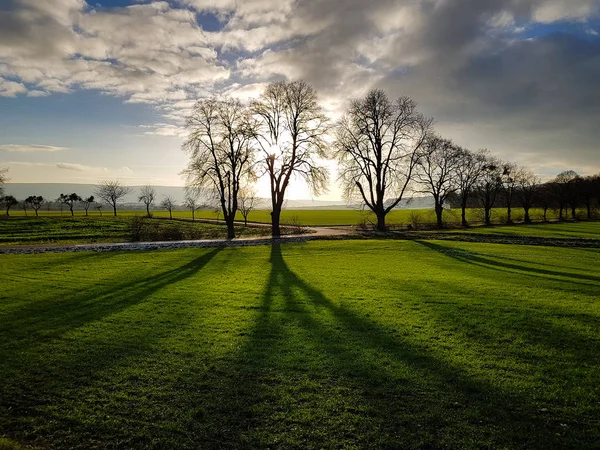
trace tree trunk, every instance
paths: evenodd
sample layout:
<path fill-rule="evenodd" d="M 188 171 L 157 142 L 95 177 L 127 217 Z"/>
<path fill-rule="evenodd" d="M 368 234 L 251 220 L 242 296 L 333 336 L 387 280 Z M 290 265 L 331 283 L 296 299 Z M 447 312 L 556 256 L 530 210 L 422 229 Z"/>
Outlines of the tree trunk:
<path fill-rule="evenodd" d="M 38 211 L 36 208 L 35 213 L 36 217 L 40 217 L 38 215 Z"/>
<path fill-rule="evenodd" d="M 70 212 L 72 217 L 74 217 L 74 213 L 73 208 L 74 207 L 70 206 Z"/>
<path fill-rule="evenodd" d="M 491 225 L 491 208 L 487 206 L 484 209 L 484 219 L 485 225 Z"/>
<path fill-rule="evenodd" d="M 225 220 L 227 225 L 227 239 L 233 239 L 235 238 L 234 219 L 234 215 L 232 214 L 233 215 L 225 216 Z"/>
<path fill-rule="evenodd" d="M 527 223 L 531 223 L 530 214 L 529 216 L 530 207 L 524 207 L 524 222 Z"/>
<path fill-rule="evenodd" d="M 151 217 L 150 214 L 149 208 L 149 204 L 146 204 L 147 216 L 149 218 Z"/>
<path fill-rule="evenodd" d="M 563 206 L 561 205 L 559 209 L 559 221 L 562 221 L 563 219 Z"/>
<path fill-rule="evenodd" d="M 466 214 L 467 200 L 466 198 L 462 200 L 461 207 L 461 224 L 463 227 L 467 227 L 469 225 L 468 224 L 466 220 Z"/>
<path fill-rule="evenodd" d="M 115 218 L 117 215 L 117 211 L 116 204 L 114 204 L 113 207 L 113 211 Z"/>
<path fill-rule="evenodd" d="M 512 210 L 510 202 L 507 206 L 507 224 L 512 224 Z"/>
<path fill-rule="evenodd" d="M 195 210 L 192 210 L 192 221 L 195 222 Z"/>
<path fill-rule="evenodd" d="M 172 210 L 169 210 L 170 218 L 172 221 Z"/>
<path fill-rule="evenodd" d="M 437 224 L 437 228 L 439 229 L 443 228 L 443 206 L 436 201 L 435 206 L 436 220 Z"/>
<path fill-rule="evenodd" d="M 543 210 L 543 221 L 546 222 L 547 220 L 547 212 L 548 208 L 546 207 L 544 207 Z"/>
<path fill-rule="evenodd" d="M 281 205 L 276 205 L 271 213 L 272 227 L 272 236 L 274 237 L 278 237 L 281 235 L 280 224 Z"/>
<path fill-rule="evenodd" d="M 247 227 L 247 215 L 244 215 L 244 226 Z"/>
<path fill-rule="evenodd" d="M 587 219 L 591 219 L 591 199 L 588 198 L 586 201 L 587 215 Z"/>
<path fill-rule="evenodd" d="M 385 218 L 385 212 L 382 210 L 380 210 L 376 212 L 377 222 L 377 228 L 376 226 L 377 231 L 384 232 L 386 231 Z"/>
<path fill-rule="evenodd" d="M 571 212 L 572 218 L 574 221 L 577 217 L 576 216 L 576 208 L 575 206 L 571 206 Z"/>

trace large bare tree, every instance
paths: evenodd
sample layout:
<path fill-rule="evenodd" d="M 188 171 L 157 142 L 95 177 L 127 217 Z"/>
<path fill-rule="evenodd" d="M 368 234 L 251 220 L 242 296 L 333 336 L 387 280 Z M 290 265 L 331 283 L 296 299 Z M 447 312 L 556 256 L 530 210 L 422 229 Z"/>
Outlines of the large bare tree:
<path fill-rule="evenodd" d="M 311 189 L 312 193 L 317 195 L 327 190 L 328 171 L 322 164 L 322 159 L 328 158 L 328 149 L 325 138 L 328 128 L 328 120 L 317 100 L 317 92 L 303 80 L 291 82 L 274 82 L 268 85 L 259 99 L 253 103 L 252 108 L 261 125 L 257 138 L 261 151 L 260 163 L 270 182 L 271 203 L 272 235 L 277 236 L 281 235 L 280 222 L 281 211 L 284 205 L 286 191 L 293 177 L 297 176 L 305 181 Z"/>
<path fill-rule="evenodd" d="M 458 195 L 460 199 L 461 213 L 461 225 L 466 228 L 468 224 L 466 218 L 466 209 L 474 189 L 482 176 L 485 167 L 486 159 L 488 154 L 487 150 L 480 150 L 475 153 L 461 147 L 460 154 L 461 163 L 456 167 L 456 177 L 458 184 Z"/>
<path fill-rule="evenodd" d="M 420 152 L 415 173 L 415 180 L 421 187 L 420 192 L 426 193 L 432 195 L 434 199 L 434 207 L 436 215 L 437 228 L 443 228 L 443 209 L 447 198 L 459 188 L 457 173 L 459 165 L 462 164 L 461 150 L 450 141 L 434 135 L 430 135 L 426 140 Z"/>
<path fill-rule="evenodd" d="M 386 228 L 385 221 L 386 215 L 401 202 L 413 177 L 413 171 L 418 160 L 419 151 L 430 131 L 432 120 L 418 112 L 416 103 L 408 97 L 400 97 L 394 102 L 390 101 L 383 90 L 372 90 L 363 98 L 352 101 L 345 115 L 337 125 L 334 145 L 336 158 L 339 164 L 339 176 L 345 189 L 345 196 L 348 200 L 358 197 L 377 216 L 377 229 L 383 232 Z"/>
<path fill-rule="evenodd" d="M 213 194 L 219 205 L 227 226 L 228 239 L 235 238 L 234 222 L 238 207 L 238 192 L 246 179 L 253 176 L 252 170 L 254 153 L 252 147 L 257 133 L 254 121 L 248 108 L 237 100 L 227 99 L 228 100 L 206 99 L 197 102 L 186 124 L 189 134 L 188 138 L 183 145 L 183 149 L 189 154 L 190 158 L 187 169 L 183 172 L 187 179 L 188 188 L 204 188 Z"/>
<path fill-rule="evenodd" d="M 131 188 L 122 184 L 120 181 L 103 181 L 97 185 L 95 192 L 96 196 L 100 198 L 109 204 L 113 208 L 113 212 L 114 216 L 117 216 L 117 204 L 123 197 L 131 192 Z"/>

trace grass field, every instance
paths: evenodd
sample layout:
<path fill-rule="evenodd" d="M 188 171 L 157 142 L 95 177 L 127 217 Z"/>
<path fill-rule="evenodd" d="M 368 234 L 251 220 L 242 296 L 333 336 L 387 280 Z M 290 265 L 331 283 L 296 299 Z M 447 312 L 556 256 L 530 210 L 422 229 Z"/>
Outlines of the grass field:
<path fill-rule="evenodd" d="M 0 219 L 0 246 L 13 245 L 91 243 L 102 242 L 124 242 L 132 240 L 132 216 L 104 217 L 77 217 L 43 217 L 35 218 L 13 217 L 6 219 Z M 162 219 L 150 219 L 142 221 L 146 231 L 139 237 L 143 240 L 157 240 L 225 238 L 227 234 L 224 226 L 216 224 L 194 223 L 183 221 L 174 221 Z M 240 236 L 250 236 L 268 234 L 269 229 L 238 227 L 235 232 Z"/>
<path fill-rule="evenodd" d="M 452 233 L 469 234 L 486 234 L 510 236 L 525 236 L 551 238 L 573 238 L 600 239 L 600 226 L 599 222 L 568 222 L 564 223 L 548 223 L 524 224 L 512 226 L 476 227 L 465 229 L 459 229 L 451 230 Z"/>
<path fill-rule="evenodd" d="M 353 210 L 316 210 L 300 209 L 298 210 L 283 210 L 281 218 L 283 223 L 296 223 L 306 226 L 349 225 L 356 225 L 361 223 L 376 224 L 375 216 L 365 211 Z M 429 224 L 435 223 L 435 212 L 431 209 L 410 210 L 392 210 L 388 215 L 386 221 L 390 225 L 406 225 L 410 223 Z M 270 210 L 257 210 L 250 212 L 249 221 L 264 223 L 270 223 Z M 460 209 L 451 209 L 444 212 L 444 220 L 450 224 L 460 224 Z M 478 209 L 468 209 L 467 214 L 468 221 L 474 224 L 483 222 L 482 211 Z M 506 223 L 506 210 L 502 208 L 497 208 L 492 211 L 492 222 L 497 223 Z M 218 218 L 214 211 L 202 210 L 195 213 L 196 218 L 211 219 Z M 542 210 L 533 208 L 530 213 L 532 220 L 537 221 L 542 221 Z M 517 222 L 522 221 L 524 214 L 522 209 L 515 208 L 513 212 L 513 220 Z M 173 211 L 174 218 L 191 218 L 191 211 Z M 145 215 L 145 211 L 132 211 L 124 210 L 119 212 L 119 216 Z M 60 211 L 40 211 L 40 216 L 61 216 Z M 169 217 L 168 211 L 156 210 L 152 214 L 157 217 Z M 548 211 L 548 220 L 554 220 L 558 217 L 556 211 Z M 24 215 L 23 211 L 16 210 L 10 215 L 19 217 Z M 90 212 L 91 217 L 99 217 L 98 212 Z M 238 213 L 237 220 L 243 221 L 242 215 Z M 77 216 L 83 215 L 83 211 L 76 211 Z M 69 213 L 62 212 L 62 217 L 68 217 Z M 102 217 L 110 216 L 105 211 Z"/>
<path fill-rule="evenodd" d="M 527 448 L 597 448 L 600 437 L 600 250 L 437 241 L 365 240 L 217 249 L 192 249 L 175 251 L 0 255 L 3 288 L 0 299 L 0 437 L 45 448 Z"/>

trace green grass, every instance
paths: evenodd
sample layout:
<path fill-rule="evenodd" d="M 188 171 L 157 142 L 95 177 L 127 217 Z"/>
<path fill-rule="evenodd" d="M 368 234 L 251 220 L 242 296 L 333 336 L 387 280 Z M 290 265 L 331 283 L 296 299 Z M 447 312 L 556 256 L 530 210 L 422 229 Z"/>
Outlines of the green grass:
<path fill-rule="evenodd" d="M 490 227 L 478 227 L 463 229 L 451 230 L 452 233 L 469 234 L 485 234 L 509 236 L 525 236 L 549 238 L 575 238 L 600 239 L 600 222 L 597 221 L 593 222 L 575 222 L 526 224 L 510 226 L 506 225 Z"/>
<path fill-rule="evenodd" d="M 167 251 L 48 254 L 0 256 L 3 287 L 0 296 L 0 428 L 12 442 L 49 448 L 507 448 L 594 448 L 600 441 L 600 301 L 600 254 L 599 250 L 436 241 L 323 241 L 281 246 Z"/>
<path fill-rule="evenodd" d="M 126 216 L 110 217 L 44 217 L 34 218 L 14 217 L 0 219 L 0 246 L 12 245 L 92 243 L 101 242 L 123 242 L 132 240 L 131 225 L 131 217 Z M 162 219 L 148 219 L 143 222 L 153 232 L 144 234 L 141 238 L 153 237 L 149 240 L 195 239 L 220 238 L 225 238 L 227 233 L 224 225 L 174 221 Z M 268 234 L 269 230 L 247 227 L 239 227 L 236 231 L 239 236 L 251 236 Z"/>
<path fill-rule="evenodd" d="M 356 225 L 361 223 L 376 224 L 375 216 L 369 212 L 356 210 L 316 210 L 300 209 L 298 210 L 283 210 L 281 218 L 283 223 L 297 223 L 306 226 L 321 226 Z M 404 210 L 391 210 L 385 221 L 390 225 L 405 225 L 415 222 L 432 224 L 436 222 L 434 210 L 430 209 Z M 250 213 L 249 220 L 253 222 L 270 223 L 270 210 L 257 210 Z M 449 209 L 444 212 L 444 220 L 450 224 L 460 224 L 460 209 Z M 474 224 L 483 222 L 483 215 L 480 209 L 472 208 L 467 210 L 467 220 Z M 491 215 L 493 223 L 506 223 L 506 210 L 502 208 L 494 208 Z M 196 218 L 209 219 L 216 219 L 217 215 L 211 210 L 202 210 L 195 213 Z M 125 210 L 118 212 L 120 217 L 139 216 L 145 215 L 145 211 L 132 211 Z M 518 222 L 522 221 L 524 216 L 523 209 L 515 208 L 512 215 L 513 221 Z M 542 221 L 542 210 L 534 208 L 530 213 L 532 221 Z M 175 218 L 191 218 L 191 211 L 180 210 L 172 212 Z M 60 211 L 40 211 L 40 216 L 47 217 L 61 216 Z M 169 217 L 169 212 L 162 210 L 154 210 L 153 215 L 157 217 Z M 556 211 L 548 211 L 547 220 L 554 220 L 558 217 Z M 11 216 L 20 217 L 24 215 L 23 211 L 16 210 L 11 212 Z M 98 213 L 94 211 L 89 213 L 92 217 L 99 217 Z M 83 216 L 84 211 L 76 211 L 76 216 Z M 243 221 L 242 215 L 238 213 L 236 220 Z M 109 216 L 108 212 L 104 211 L 102 218 Z M 62 217 L 68 217 L 69 213 L 62 212 Z"/>

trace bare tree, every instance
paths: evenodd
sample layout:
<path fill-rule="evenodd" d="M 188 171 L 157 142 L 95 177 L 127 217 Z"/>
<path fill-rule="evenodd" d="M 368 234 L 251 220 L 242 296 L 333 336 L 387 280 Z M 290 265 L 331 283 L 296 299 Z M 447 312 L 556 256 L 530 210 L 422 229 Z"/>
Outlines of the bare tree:
<path fill-rule="evenodd" d="M 161 201 L 160 206 L 164 209 L 168 210 L 169 214 L 169 218 L 172 219 L 172 212 L 175 207 L 176 207 L 176 203 L 175 199 L 171 196 L 164 196 L 163 200 Z"/>
<path fill-rule="evenodd" d="M 100 203 L 98 203 L 95 207 L 99 213 L 102 218 L 103 213 L 102 212 L 103 205 Z"/>
<path fill-rule="evenodd" d="M 251 211 L 255 209 L 258 204 L 259 200 L 256 189 L 249 186 L 245 186 L 240 190 L 239 195 L 239 208 L 242 215 L 244 219 L 244 225 L 247 226 L 248 217 Z"/>
<path fill-rule="evenodd" d="M 123 197 L 131 192 L 131 188 L 122 184 L 120 181 L 103 181 L 97 185 L 95 193 L 97 196 L 106 202 L 113 208 L 113 212 L 114 216 L 117 216 L 117 204 Z"/>
<path fill-rule="evenodd" d="M 38 217 L 38 212 L 40 208 L 44 205 L 45 201 L 43 197 L 41 196 L 30 196 L 25 199 L 24 203 L 28 204 L 29 205 L 34 209 L 36 217 Z"/>
<path fill-rule="evenodd" d="M 364 99 L 353 100 L 345 115 L 337 125 L 334 145 L 336 158 L 339 163 L 340 179 L 345 187 L 345 196 L 348 200 L 357 197 L 377 216 L 377 230 L 385 231 L 385 216 L 400 203 L 413 177 L 413 171 L 418 159 L 419 151 L 430 131 L 432 120 L 425 117 L 417 111 L 415 102 L 407 97 L 401 97 L 392 103 L 383 90 L 371 90 Z"/>
<path fill-rule="evenodd" d="M 518 186 L 519 168 L 515 163 L 507 162 L 503 164 L 502 183 L 507 210 L 507 223 L 512 225 L 512 208 L 514 200 L 515 192 Z"/>
<path fill-rule="evenodd" d="M 415 172 L 415 181 L 421 185 L 423 189 L 419 192 L 427 193 L 433 196 L 437 225 L 438 229 L 443 227 L 443 209 L 447 198 L 459 188 L 457 173 L 458 166 L 462 163 L 461 150 L 450 141 L 437 136 L 431 135 L 425 141 L 420 151 L 420 155 L 417 161 L 417 169 Z"/>
<path fill-rule="evenodd" d="M 328 128 L 328 120 L 317 100 L 317 92 L 303 80 L 291 82 L 274 82 L 268 85 L 258 101 L 253 103 L 252 110 L 261 123 L 261 129 L 257 141 L 261 149 L 260 162 L 270 182 L 272 235 L 277 236 L 281 235 L 280 221 L 281 213 L 285 200 L 286 191 L 293 177 L 299 177 L 305 181 L 315 196 L 326 191 L 329 173 L 319 160 L 328 158 L 328 149 L 325 139 Z"/>
<path fill-rule="evenodd" d="M 187 189 L 185 198 L 184 205 L 191 211 L 192 215 L 192 221 L 195 221 L 195 213 L 197 209 L 198 209 L 200 205 L 199 200 L 200 194 L 199 190 L 195 189 Z"/>
<path fill-rule="evenodd" d="M 205 188 L 212 192 L 222 211 L 227 227 L 228 238 L 235 238 L 234 220 L 238 209 L 238 194 L 241 184 L 252 175 L 253 151 L 252 145 L 256 134 L 255 124 L 248 109 L 236 100 L 224 100 L 209 99 L 197 101 L 192 114 L 188 119 L 186 126 L 190 133 L 182 148 L 190 155 L 190 161 L 184 173 L 187 179 L 187 186 L 199 189 Z"/>
<path fill-rule="evenodd" d="M 545 184 L 538 185 L 535 190 L 535 196 L 543 212 L 543 221 L 546 222 L 547 220 L 547 212 L 554 203 L 555 201 L 555 195 L 554 190 L 550 183 L 543 183 Z"/>
<path fill-rule="evenodd" d="M 74 216 L 74 210 L 73 210 L 75 202 L 80 202 L 82 199 L 79 195 L 75 193 L 69 194 L 63 194 L 61 193 L 58 199 L 57 199 L 60 203 L 65 205 L 68 206 L 72 217 Z"/>
<path fill-rule="evenodd" d="M 80 200 L 80 202 L 82 205 L 85 211 L 85 216 L 87 217 L 90 206 L 95 202 L 95 200 L 94 196 L 90 196 Z"/>
<path fill-rule="evenodd" d="M 8 196 L 5 196 L 0 199 L 4 206 L 7 218 L 8 216 L 9 218 L 9 212 L 12 207 L 18 205 L 18 201 L 15 197 L 11 195 L 6 195 Z"/>
<path fill-rule="evenodd" d="M 146 185 L 141 188 L 139 198 L 138 196 L 138 201 L 142 202 L 146 205 L 147 217 L 149 218 L 151 217 L 150 208 L 155 202 L 156 195 L 156 191 L 151 185 Z"/>
<path fill-rule="evenodd" d="M 531 223 L 530 210 L 532 207 L 535 199 L 537 195 L 541 179 L 532 172 L 522 168 L 515 174 L 516 184 L 517 186 L 516 195 L 520 202 L 524 210 L 524 223 Z M 547 208 L 544 212 L 544 219 L 545 221 Z"/>
<path fill-rule="evenodd" d="M 460 154 L 461 163 L 456 167 L 456 177 L 458 185 L 458 194 L 460 199 L 461 215 L 461 224 L 464 228 L 469 225 L 466 219 L 466 213 L 467 205 L 475 187 L 479 181 L 482 175 L 488 153 L 487 150 L 480 150 L 475 153 L 461 147 Z"/>
<path fill-rule="evenodd" d="M 576 211 L 579 201 L 579 183 L 581 178 L 574 170 L 569 170 L 561 172 L 557 175 L 553 182 L 556 187 L 556 193 L 560 196 L 561 212 L 562 213 L 562 207 L 566 205 L 570 206 L 572 219 L 576 219 Z M 562 219 L 562 214 L 560 216 Z"/>
<path fill-rule="evenodd" d="M 488 155 L 482 169 L 481 176 L 475 190 L 475 194 L 479 199 L 484 211 L 484 222 L 487 226 L 491 224 L 491 212 L 499 193 L 503 187 L 502 178 L 504 171 L 504 164 L 497 158 Z"/>

